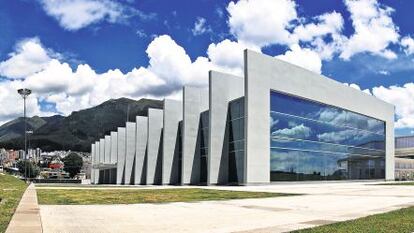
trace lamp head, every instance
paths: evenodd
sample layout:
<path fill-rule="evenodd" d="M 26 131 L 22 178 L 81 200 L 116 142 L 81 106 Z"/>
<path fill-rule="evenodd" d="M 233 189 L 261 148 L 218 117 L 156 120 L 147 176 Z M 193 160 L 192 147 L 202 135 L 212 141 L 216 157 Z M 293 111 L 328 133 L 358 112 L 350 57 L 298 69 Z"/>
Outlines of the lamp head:
<path fill-rule="evenodd" d="M 22 89 L 18 89 L 18 93 L 24 98 L 30 95 L 32 91 L 30 89 L 24 88 Z"/>

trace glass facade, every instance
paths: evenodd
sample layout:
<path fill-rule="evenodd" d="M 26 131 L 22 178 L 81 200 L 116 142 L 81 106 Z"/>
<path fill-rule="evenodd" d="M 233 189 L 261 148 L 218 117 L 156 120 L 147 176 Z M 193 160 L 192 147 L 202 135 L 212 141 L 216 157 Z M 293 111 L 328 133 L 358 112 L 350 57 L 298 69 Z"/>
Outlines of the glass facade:
<path fill-rule="evenodd" d="M 385 122 L 339 108 L 272 91 L 270 95 L 270 140 L 271 154 L 270 159 L 271 181 L 304 180 L 335 180 L 358 179 L 385 179 Z"/>
<path fill-rule="evenodd" d="M 405 136 L 403 137 L 399 137 L 395 138 L 395 148 L 398 149 L 409 148 L 413 148 L 414 146 L 414 136 Z"/>
<path fill-rule="evenodd" d="M 240 173 L 243 169 L 244 153 L 244 117 L 245 113 L 244 108 L 244 97 L 241 97 L 230 102 L 229 105 L 228 117 L 227 121 L 229 138 L 228 143 L 229 141 L 229 183 L 238 183 L 242 182 L 243 174 Z"/>

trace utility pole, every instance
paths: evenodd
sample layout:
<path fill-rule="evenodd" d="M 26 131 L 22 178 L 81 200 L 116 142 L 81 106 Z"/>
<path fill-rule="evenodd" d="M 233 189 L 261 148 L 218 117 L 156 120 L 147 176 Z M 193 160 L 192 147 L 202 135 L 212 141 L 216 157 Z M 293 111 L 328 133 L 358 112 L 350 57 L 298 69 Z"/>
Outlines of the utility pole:
<path fill-rule="evenodd" d="M 32 91 L 30 89 L 24 88 L 22 89 L 18 89 L 18 92 L 22 97 L 24 101 L 24 147 L 25 147 L 24 151 L 25 171 L 25 178 L 27 181 L 27 158 L 28 154 L 27 149 L 27 128 L 26 109 L 26 98 L 30 95 Z"/>

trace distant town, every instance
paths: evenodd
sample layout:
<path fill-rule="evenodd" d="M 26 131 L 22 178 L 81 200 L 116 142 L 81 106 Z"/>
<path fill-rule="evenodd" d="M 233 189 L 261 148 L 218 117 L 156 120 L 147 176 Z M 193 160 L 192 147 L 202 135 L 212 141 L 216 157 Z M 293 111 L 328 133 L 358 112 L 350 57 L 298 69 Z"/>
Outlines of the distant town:
<path fill-rule="evenodd" d="M 27 156 L 25 156 L 25 150 L 17 150 L 1 148 L 0 151 L 0 171 L 6 171 L 20 178 L 28 178 L 37 183 L 62 182 L 69 183 L 87 183 L 90 177 L 90 168 L 91 164 L 90 159 L 90 153 L 84 152 L 78 152 L 69 150 L 67 151 L 43 151 L 39 148 L 33 149 L 28 149 Z M 69 155 L 78 157 L 82 159 L 79 167 L 72 167 L 68 168 L 68 163 L 71 163 L 71 160 L 67 160 Z M 71 169 L 80 170 L 71 176 L 70 171 Z M 24 164 L 26 160 L 28 164 Z"/>

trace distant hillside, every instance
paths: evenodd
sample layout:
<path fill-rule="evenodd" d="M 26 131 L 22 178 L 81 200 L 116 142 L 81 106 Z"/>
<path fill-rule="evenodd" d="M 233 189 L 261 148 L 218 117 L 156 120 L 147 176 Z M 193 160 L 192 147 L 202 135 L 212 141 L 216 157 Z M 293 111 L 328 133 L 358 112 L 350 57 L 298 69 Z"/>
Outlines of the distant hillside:
<path fill-rule="evenodd" d="M 89 151 L 91 143 L 119 127 L 125 126 L 126 120 L 135 121 L 135 116 L 140 115 L 146 115 L 149 108 L 162 108 L 162 101 L 147 99 L 141 99 L 137 101 L 125 98 L 112 99 L 92 108 L 77 111 L 66 117 L 57 115 L 50 117 L 40 117 L 36 116 L 28 119 L 28 130 L 33 130 L 33 134 L 30 137 L 30 147 L 33 148 L 39 147 L 43 150 L 64 150 Z M 0 147 L 11 148 L 23 148 L 24 144 L 24 119 L 21 117 L 6 123 L 0 127 Z"/>

